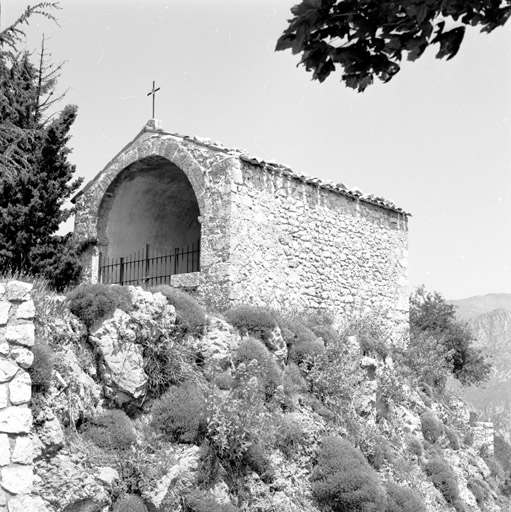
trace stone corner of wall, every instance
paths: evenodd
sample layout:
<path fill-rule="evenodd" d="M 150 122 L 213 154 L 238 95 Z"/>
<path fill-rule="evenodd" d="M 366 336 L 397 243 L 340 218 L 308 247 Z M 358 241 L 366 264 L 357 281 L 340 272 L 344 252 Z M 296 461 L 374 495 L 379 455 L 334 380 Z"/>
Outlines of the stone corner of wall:
<path fill-rule="evenodd" d="M 32 412 L 30 408 L 31 392 L 31 378 L 27 371 L 33 361 L 32 349 L 35 339 L 35 330 L 34 326 L 35 308 L 32 299 L 33 284 L 12 280 L 7 282 L 0 282 L 0 510 L 32 510 L 27 506 L 34 500 L 30 495 L 32 489 L 33 473 L 33 465 L 32 445 L 29 436 L 32 425 Z"/>

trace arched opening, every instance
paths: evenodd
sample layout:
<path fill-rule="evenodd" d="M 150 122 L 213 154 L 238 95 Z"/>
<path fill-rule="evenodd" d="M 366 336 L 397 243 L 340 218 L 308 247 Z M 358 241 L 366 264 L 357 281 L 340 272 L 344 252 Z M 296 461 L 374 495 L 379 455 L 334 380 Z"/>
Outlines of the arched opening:
<path fill-rule="evenodd" d="M 140 159 L 123 169 L 112 182 L 105 193 L 99 210 L 98 221 L 98 237 L 103 267 L 111 265 L 107 272 L 103 271 L 103 282 L 140 282 L 143 278 L 169 277 L 155 282 L 168 282 L 172 274 L 198 270 L 201 227 L 199 222 L 200 210 L 194 191 L 185 173 L 168 159 L 154 155 Z M 120 268 L 121 258 L 124 269 Z"/>

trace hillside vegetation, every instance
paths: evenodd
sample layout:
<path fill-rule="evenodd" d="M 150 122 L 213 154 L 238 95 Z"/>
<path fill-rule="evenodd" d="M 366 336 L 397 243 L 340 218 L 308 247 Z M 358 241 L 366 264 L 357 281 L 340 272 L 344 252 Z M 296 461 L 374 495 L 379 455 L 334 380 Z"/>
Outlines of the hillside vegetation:
<path fill-rule="evenodd" d="M 492 426 L 478 421 L 461 400 L 445 391 L 446 378 L 453 373 L 451 353 L 428 331 L 413 334 L 409 343 L 382 329 L 378 318 L 360 316 L 335 325 L 325 312 L 287 312 L 246 305 L 220 313 L 207 311 L 192 297 L 167 286 L 149 290 L 132 287 L 90 285 L 78 287 L 65 297 L 53 295 L 39 285 L 35 290 L 37 317 L 32 404 L 37 442 L 35 491 L 44 499 L 48 511 L 77 510 L 220 512 L 251 511 L 337 511 L 426 512 L 454 510 L 470 512 L 508 510 L 508 469 L 494 459 Z"/>

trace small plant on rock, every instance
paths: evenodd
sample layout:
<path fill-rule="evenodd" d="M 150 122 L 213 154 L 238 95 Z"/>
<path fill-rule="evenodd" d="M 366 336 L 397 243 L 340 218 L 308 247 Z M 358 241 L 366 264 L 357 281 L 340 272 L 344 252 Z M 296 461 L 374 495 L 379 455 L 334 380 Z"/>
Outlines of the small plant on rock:
<path fill-rule="evenodd" d="M 438 458 L 430 461 L 426 464 L 425 469 L 426 473 L 430 478 L 435 487 L 441 492 L 447 502 L 448 503 L 456 507 L 458 506 L 459 498 L 459 490 L 455 475 L 450 465 L 443 459 Z"/>
<path fill-rule="evenodd" d="M 193 383 L 187 382 L 177 386 L 171 387 L 161 398 L 157 400 L 153 406 L 152 413 L 152 425 L 156 432 L 160 433 L 165 439 L 171 442 L 192 443 L 197 443 L 201 441 L 205 425 L 205 399 L 201 390 Z"/>
<path fill-rule="evenodd" d="M 116 309 L 121 309 L 128 312 L 132 307 L 129 290 L 121 286 L 115 285 L 98 284 L 85 284 L 79 286 L 67 294 L 70 311 L 84 323 L 88 331 L 91 329 L 94 323 L 111 313 Z"/>
<path fill-rule="evenodd" d="M 376 472 L 370 466 L 360 451 L 347 441 L 341 438 L 333 436 L 329 436 L 323 439 L 322 444 L 317 460 L 317 465 L 311 476 L 313 494 L 318 503 L 330 510 L 341 512 L 345 511 L 362 512 L 368 510 L 385 512 L 386 500 L 386 495 Z"/>
<path fill-rule="evenodd" d="M 443 431 L 443 425 L 438 419 L 432 412 L 427 410 L 421 416 L 421 420 L 422 432 L 426 440 L 431 443 L 436 443 L 442 435 Z"/>
<path fill-rule="evenodd" d="M 183 512 L 238 512 L 239 508 L 230 504 L 218 503 L 213 495 L 207 491 L 198 489 L 190 492 L 184 499 L 185 507 Z"/>
<path fill-rule="evenodd" d="M 153 293 L 160 292 L 166 297 L 168 302 L 175 307 L 177 316 L 177 325 L 181 327 L 184 333 L 196 336 L 202 335 L 206 321 L 206 315 L 204 310 L 195 298 L 185 292 L 167 285 L 160 285 L 149 289 Z"/>
<path fill-rule="evenodd" d="M 114 450 L 121 451 L 127 450 L 136 443 L 136 434 L 131 420 L 123 411 L 115 409 L 113 410 L 108 410 L 89 421 L 84 428 L 84 434 L 86 438 L 90 440 L 97 446 L 110 451 Z"/>
<path fill-rule="evenodd" d="M 291 459 L 305 440 L 305 434 L 302 424 L 291 414 L 284 414 L 277 423 L 276 438 L 276 445 L 285 456 Z"/>
<path fill-rule="evenodd" d="M 51 385 L 52 377 L 55 364 L 55 355 L 51 347 L 47 344 L 43 342 L 36 342 L 32 348 L 33 356 L 34 356 L 32 365 L 28 371 L 31 377 L 33 390 L 37 393 L 43 394 L 48 391 Z"/>
<path fill-rule="evenodd" d="M 385 487 L 388 498 L 386 512 L 427 512 L 427 510 L 423 500 L 416 491 L 409 488 L 404 487 L 393 482 L 386 482 Z"/>
<path fill-rule="evenodd" d="M 254 338 L 248 338 L 241 342 L 234 356 L 234 362 L 237 367 L 242 363 L 246 366 L 253 361 L 257 362 L 255 366 L 253 364 L 253 372 L 258 381 L 266 399 L 272 398 L 277 388 L 281 384 L 282 378 L 282 373 L 275 360 L 262 342 Z"/>
<path fill-rule="evenodd" d="M 139 496 L 133 494 L 129 494 L 116 501 L 113 507 L 113 512 L 147 512 L 147 508 L 142 500 Z"/>
<path fill-rule="evenodd" d="M 277 327 L 277 323 L 272 313 L 266 308 L 248 305 L 241 305 L 227 311 L 224 315 L 227 321 L 239 330 L 242 335 L 251 335 L 265 342 L 269 339 L 273 330 Z"/>

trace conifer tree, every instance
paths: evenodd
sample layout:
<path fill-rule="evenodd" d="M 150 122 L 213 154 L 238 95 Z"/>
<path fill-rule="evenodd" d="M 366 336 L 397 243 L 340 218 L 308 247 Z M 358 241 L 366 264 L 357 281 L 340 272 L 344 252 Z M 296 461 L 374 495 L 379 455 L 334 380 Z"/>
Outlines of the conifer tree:
<path fill-rule="evenodd" d="M 58 99 L 53 98 L 59 67 L 47 66 L 43 39 L 39 65 L 32 64 L 28 53 L 17 49 L 24 35 L 21 27 L 35 13 L 54 19 L 49 10 L 59 7 L 52 3 L 42 3 L 28 8 L 15 23 L 0 33 L 0 271 L 18 271 L 45 275 L 56 288 L 62 288 L 78 277 L 79 269 L 77 249 L 71 245 L 69 236 L 61 237 L 56 235 L 59 225 L 67 219 L 72 212 L 64 207 L 64 203 L 79 187 L 81 180 L 72 180 L 75 168 L 68 160 L 70 150 L 67 146 L 71 127 L 76 118 L 77 107 L 69 105 L 54 117 L 47 114 Z"/>

